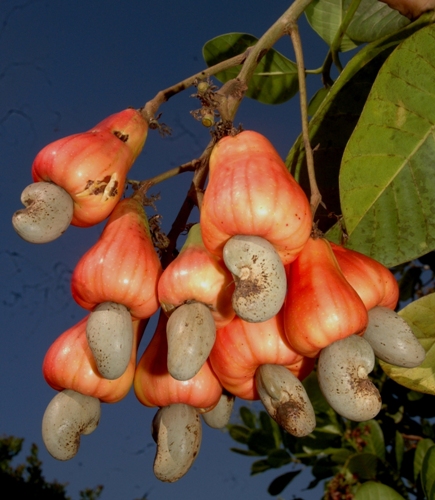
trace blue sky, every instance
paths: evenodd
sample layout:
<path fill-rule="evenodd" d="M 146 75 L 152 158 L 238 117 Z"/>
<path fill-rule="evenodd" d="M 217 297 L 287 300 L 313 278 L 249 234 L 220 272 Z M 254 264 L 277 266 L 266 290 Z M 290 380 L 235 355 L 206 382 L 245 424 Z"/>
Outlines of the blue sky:
<path fill-rule="evenodd" d="M 267 487 L 271 480 L 285 470 L 249 477 L 250 460 L 230 452 L 229 448 L 235 444 L 226 433 L 204 427 L 203 441 L 199 457 L 186 477 L 174 484 L 162 484 L 153 477 L 152 468 L 155 446 L 150 434 L 150 423 L 155 411 L 142 406 L 132 394 L 116 405 L 103 405 L 101 424 L 96 431 L 83 439 L 78 455 L 69 462 L 56 462 L 45 450 L 40 433 L 41 419 L 46 406 L 55 393 L 43 380 L 41 369 L 44 354 L 55 338 L 86 315 L 70 296 L 70 275 L 77 261 L 98 238 L 102 225 L 88 229 L 70 228 L 58 241 L 36 247 L 23 241 L 14 233 L 10 220 L 13 212 L 20 208 L 20 193 L 31 181 L 31 164 L 38 151 L 48 143 L 70 134 L 87 130 L 107 116 L 129 106 L 140 107 L 160 90 L 204 68 L 200 49 L 206 41 L 220 34 L 237 31 L 260 36 L 291 3 L 283 0 L 268 2 L 253 0 L 211 2 L 194 0 L 153 2 L 136 0 L 127 2 L 104 0 L 66 2 L 55 0 L 2 0 L 0 8 L 0 144 L 3 185 L 1 198 L 0 238 L 1 322 L 2 348 L 0 352 L 0 432 L 24 437 L 26 453 L 32 441 L 38 444 L 47 478 L 69 483 L 69 494 L 77 499 L 79 488 L 104 484 L 103 500 L 134 499 L 148 492 L 150 499 L 206 498 L 210 500 L 247 498 L 256 499 L 268 498 Z M 175 97 L 162 107 L 163 119 L 173 130 L 173 136 L 163 139 L 155 132 L 150 132 L 146 145 L 130 174 L 132 178 L 145 179 L 199 156 L 208 141 L 209 132 L 191 117 L 189 111 L 199 106 L 189 97 L 193 90 Z M 236 118 L 247 129 L 254 129 L 266 135 L 284 157 L 300 131 L 299 108 L 296 100 L 281 106 L 267 106 L 245 99 Z M 190 180 L 190 173 L 157 187 L 162 196 L 156 207 L 163 218 L 163 230 L 168 231 L 182 201 Z M 306 67 L 319 67 L 326 53 L 326 45 L 307 30 L 304 21 L 302 32 L 305 43 Z M 289 499 L 309 482 L 306 475 L 283 495 Z M 292 59 L 291 41 L 282 39 L 276 47 Z M 320 85 L 320 77 L 310 77 L 309 86 L 311 95 Z M 141 352 L 152 333 L 153 321 L 142 343 Z M 310 493 L 298 494 L 307 500 Z"/>

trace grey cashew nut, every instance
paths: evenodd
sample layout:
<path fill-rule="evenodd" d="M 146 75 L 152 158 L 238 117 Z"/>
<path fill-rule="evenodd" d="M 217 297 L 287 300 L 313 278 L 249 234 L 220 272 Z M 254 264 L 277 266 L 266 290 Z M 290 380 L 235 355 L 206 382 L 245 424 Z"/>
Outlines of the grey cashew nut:
<path fill-rule="evenodd" d="M 248 322 L 263 322 L 275 316 L 281 308 L 284 302 L 287 286 L 285 268 L 273 245 L 263 238 L 256 236 L 237 235 L 229 239 L 223 248 L 223 258 L 226 265 L 235 278 L 235 289 L 232 299 L 232 305 L 238 316 Z"/>
<path fill-rule="evenodd" d="M 101 413 L 100 402 L 97 398 L 80 394 L 72 390 L 64 390 L 56 395 L 50 402 L 45 411 L 42 422 L 42 435 L 44 443 L 49 453 L 55 458 L 62 461 L 72 459 L 78 451 L 80 444 L 80 436 L 92 433 L 98 425 Z"/>
<path fill-rule="evenodd" d="M 235 396 L 225 391 L 224 391 L 220 398 L 218 404 L 211 410 L 207 412 L 202 414 L 203 419 L 208 426 L 217 429 L 221 429 L 225 427 L 229 422 L 233 408 L 235 400 Z"/>
<path fill-rule="evenodd" d="M 332 408 L 338 413 L 344 417 L 354 421 L 365 421 L 373 418 L 377 415 L 381 408 L 382 401 L 378 390 L 368 378 L 368 374 L 374 369 L 375 357 L 372 347 L 364 338 L 354 335 L 346 338 L 336 341 L 322 350 L 319 357 L 317 370 L 319 385 L 324 396 Z"/>
<path fill-rule="evenodd" d="M 156 455 L 154 461 L 154 473 L 157 479 L 166 482 L 175 482 L 187 473 L 197 457 L 200 447 L 202 436 L 202 429 L 200 417 L 196 409 L 189 405 L 183 404 L 174 404 L 159 409 L 154 418 L 152 424 L 152 435 L 157 445 Z"/>
<path fill-rule="evenodd" d="M 426 353 L 423 347 L 419 342 L 408 323 L 400 316 L 389 308 L 378 306 L 368 311 L 369 320 L 367 328 L 364 334 L 363 338 L 368 341 L 373 349 L 376 356 L 382 360 L 393 365 L 402 367 L 411 368 L 418 366 L 424 361 Z"/>
<path fill-rule="evenodd" d="M 45 182 L 37 182 L 26 187 L 22 193 L 21 197 L 21 201 L 26 208 L 16 211 L 12 218 L 13 227 L 20 237 L 29 242 L 40 244 L 49 242 L 54 240 L 63 234 L 70 224 L 73 216 L 73 201 L 70 195 L 62 188 L 53 183 Z"/>
<path fill-rule="evenodd" d="M 314 430 L 316 423 L 314 410 L 305 389 L 299 379 L 290 372 L 286 367 L 272 364 L 266 364 L 260 366 L 257 370 L 255 376 L 256 387 L 262 402 L 270 416 L 283 428 L 291 434 L 297 437 L 301 437 L 306 436 Z"/>
<path fill-rule="evenodd" d="M 197 374 L 207 359 L 215 341 L 216 335 L 216 326 L 210 309 L 204 304 L 197 302 L 180 305 L 170 316 L 166 327 L 168 346 L 167 367 L 171 376 L 178 380 L 183 381 L 189 380 Z"/>
<path fill-rule="evenodd" d="M 105 302 L 98 305 L 89 316 L 86 327 L 86 332 L 88 343 L 94 357 L 99 372 L 104 378 L 112 380 L 119 378 L 126 370 L 130 361 L 133 347 L 133 338 L 134 336 L 132 318 L 127 308 L 123 305 L 112 302 Z"/>

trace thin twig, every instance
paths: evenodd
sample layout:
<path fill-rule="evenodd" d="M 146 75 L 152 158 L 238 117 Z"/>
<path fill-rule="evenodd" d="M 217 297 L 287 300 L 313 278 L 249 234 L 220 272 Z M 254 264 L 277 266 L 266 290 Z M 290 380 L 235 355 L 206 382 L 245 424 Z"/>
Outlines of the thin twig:
<path fill-rule="evenodd" d="M 313 218 L 322 199 L 316 180 L 313 155 L 309 137 L 308 115 L 307 92 L 306 87 L 305 70 L 302 47 L 298 26 L 296 21 L 289 26 L 289 32 L 293 45 L 295 53 L 298 72 L 302 129 L 303 138 L 306 155 L 307 166 L 310 188 L 310 204 Z"/>

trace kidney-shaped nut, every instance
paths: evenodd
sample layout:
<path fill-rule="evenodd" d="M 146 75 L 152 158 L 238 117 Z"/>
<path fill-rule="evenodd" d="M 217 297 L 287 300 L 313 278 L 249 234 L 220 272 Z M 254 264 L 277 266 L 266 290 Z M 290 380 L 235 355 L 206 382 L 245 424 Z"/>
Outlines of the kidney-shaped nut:
<path fill-rule="evenodd" d="M 112 302 L 105 302 L 100 304 L 93 310 L 88 319 L 86 327 L 86 332 L 88 343 L 94 357 L 99 372 L 104 378 L 112 380 L 119 378 L 126 370 L 130 361 L 133 345 L 133 325 L 131 316 L 127 308 L 123 305 Z"/>
<path fill-rule="evenodd" d="M 80 394 L 80 393 L 67 389 L 57 394 L 51 401 L 45 411 L 42 422 L 42 435 L 44 443 L 49 453 L 55 458 L 63 461 L 68 460 L 74 457 L 78 451 L 80 444 L 80 436 L 92 433 L 98 425 L 101 413 L 100 402 L 97 398 Z"/>
<path fill-rule="evenodd" d="M 185 475 L 194 462 L 199 452 L 202 436 L 202 430 L 201 421 L 198 413 L 192 406 L 184 404 L 174 404 L 159 409 L 154 418 L 152 424 L 152 435 L 157 445 L 156 455 L 154 461 L 154 473 L 157 479 L 166 482 L 175 482 Z"/>
<path fill-rule="evenodd" d="M 232 299 L 232 305 L 238 316 L 245 321 L 254 323 L 266 321 L 278 313 L 284 302 L 287 286 L 285 269 L 279 255 L 271 244 L 263 238 L 255 236 L 236 235 L 229 239 L 223 248 L 223 258 L 226 265 L 235 278 L 235 289 Z"/>
<path fill-rule="evenodd" d="M 235 396 L 225 391 L 224 391 L 217 405 L 211 410 L 205 413 L 202 413 L 202 417 L 206 424 L 210 427 L 217 429 L 221 429 L 225 427 L 229 422 L 234 404 Z"/>
<path fill-rule="evenodd" d="M 339 340 L 322 349 L 319 357 L 317 370 L 319 385 L 324 396 L 332 408 L 338 413 L 344 417 L 354 421 L 365 421 L 373 418 L 377 415 L 381 408 L 382 401 L 378 390 L 368 378 L 368 374 L 374 369 L 375 356 L 372 348 L 368 342 L 359 336 L 352 335 L 344 339 Z"/>
<path fill-rule="evenodd" d="M 168 320 L 166 329 L 168 346 L 167 366 L 168 370 L 172 377 L 180 381 L 190 380 L 197 374 L 207 359 L 215 341 L 216 335 L 216 326 L 210 309 L 204 304 L 196 302 L 181 305 L 172 313 Z"/>
<path fill-rule="evenodd" d="M 262 402 L 270 416 L 283 428 L 291 434 L 297 437 L 302 437 L 308 435 L 314 430 L 316 423 L 314 410 L 307 394 L 300 380 L 291 373 L 286 367 L 270 364 L 266 364 L 260 366 L 257 370 L 255 376 L 256 387 Z"/>
<path fill-rule="evenodd" d="M 13 227 L 20 237 L 29 242 L 40 244 L 50 242 L 62 235 L 69 226 L 73 216 L 73 201 L 70 195 L 62 188 L 53 183 L 45 182 L 37 182 L 26 187 L 22 193 L 21 197 L 21 201 L 26 208 L 16 211 L 12 218 Z"/>
<path fill-rule="evenodd" d="M 389 308 L 377 306 L 372 309 L 368 312 L 369 319 L 367 328 L 363 336 L 364 339 L 368 341 L 377 357 L 386 362 L 396 366 L 411 368 L 418 366 L 424 361 L 426 353 L 423 347 L 419 342 L 408 323 L 400 316 L 395 312 Z"/>

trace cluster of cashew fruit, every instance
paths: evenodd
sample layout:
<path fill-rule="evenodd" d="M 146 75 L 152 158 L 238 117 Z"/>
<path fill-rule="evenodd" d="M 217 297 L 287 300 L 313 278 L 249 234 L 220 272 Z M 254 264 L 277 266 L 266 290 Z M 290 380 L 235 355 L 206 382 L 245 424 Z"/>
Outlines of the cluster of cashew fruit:
<path fill-rule="evenodd" d="M 260 399 L 268 412 L 289 434 L 306 437 L 316 426 L 315 413 L 301 380 L 313 370 L 316 362 L 320 387 L 331 406 L 344 417 L 361 422 L 374 417 L 382 406 L 378 391 L 368 378 L 376 356 L 392 364 L 409 367 L 420 365 L 426 354 L 409 327 L 394 311 L 398 300 L 398 287 L 394 276 L 384 266 L 370 258 L 313 235 L 309 201 L 269 141 L 257 132 L 247 131 L 220 139 L 210 157 L 210 176 L 200 212 L 200 223 L 192 226 L 178 256 L 163 270 L 153 245 L 141 198 L 136 195 L 120 200 L 127 172 L 144 144 L 148 127 L 139 112 L 129 109 L 105 119 L 91 131 L 62 139 L 41 150 L 32 166 L 35 183 L 24 190 L 22 200 L 26 208 L 14 214 L 13 225 L 22 238 L 35 243 L 49 242 L 62 234 L 70 223 L 86 227 L 109 217 L 98 242 L 79 260 L 72 277 L 72 296 L 89 314 L 57 339 L 48 350 L 43 363 L 43 374 L 49 385 L 59 392 L 48 405 L 42 423 L 43 438 L 49 452 L 59 460 L 71 459 L 78 451 L 81 436 L 96 429 L 100 418 L 100 402 L 115 403 L 124 398 L 132 386 L 139 401 L 146 406 L 159 408 L 152 423 L 152 435 L 157 444 L 153 473 L 162 481 L 175 482 L 187 472 L 198 455 L 202 436 L 201 419 L 213 428 L 222 428 L 228 423 L 235 397 L 250 400 Z M 135 359 L 146 321 L 160 309 L 157 327 L 139 362 Z"/>

